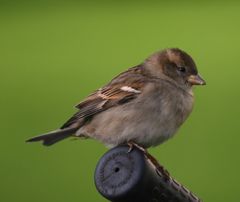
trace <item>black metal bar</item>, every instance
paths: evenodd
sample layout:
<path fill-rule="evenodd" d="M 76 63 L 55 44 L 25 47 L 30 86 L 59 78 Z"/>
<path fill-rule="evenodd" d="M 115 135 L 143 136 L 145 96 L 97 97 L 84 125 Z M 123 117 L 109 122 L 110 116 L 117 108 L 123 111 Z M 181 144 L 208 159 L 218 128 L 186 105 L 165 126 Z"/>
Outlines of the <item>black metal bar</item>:
<path fill-rule="evenodd" d="M 149 159 L 147 159 L 143 152 L 134 147 L 132 151 L 128 153 L 129 147 L 127 146 L 118 146 L 108 151 L 99 161 L 95 171 L 95 185 L 100 194 L 107 199 L 113 202 L 200 202 L 200 200 L 187 189 L 171 177 L 167 179 L 161 172 L 156 169 Z"/>

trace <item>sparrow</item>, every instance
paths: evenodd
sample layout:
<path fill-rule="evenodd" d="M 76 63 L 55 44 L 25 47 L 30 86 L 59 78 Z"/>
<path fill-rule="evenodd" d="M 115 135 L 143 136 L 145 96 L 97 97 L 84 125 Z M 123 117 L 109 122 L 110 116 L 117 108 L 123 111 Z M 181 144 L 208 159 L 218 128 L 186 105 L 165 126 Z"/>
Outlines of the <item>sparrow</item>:
<path fill-rule="evenodd" d="M 205 85 L 206 83 L 199 74 L 195 63 L 191 56 L 182 50 L 177 48 L 169 48 L 157 52 L 148 57 L 145 61 L 138 65 L 129 69 L 112 79 L 108 84 L 92 93 L 84 100 L 75 106 L 79 110 L 59 129 L 52 132 L 31 138 L 26 142 L 42 141 L 44 146 L 49 146 L 59 141 L 69 137 L 90 138 L 97 139 L 107 146 L 111 147 L 131 142 L 141 146 L 143 148 L 147 148 L 161 144 L 173 136 L 190 114 L 192 110 L 194 101 L 193 90 L 193 85 Z"/>

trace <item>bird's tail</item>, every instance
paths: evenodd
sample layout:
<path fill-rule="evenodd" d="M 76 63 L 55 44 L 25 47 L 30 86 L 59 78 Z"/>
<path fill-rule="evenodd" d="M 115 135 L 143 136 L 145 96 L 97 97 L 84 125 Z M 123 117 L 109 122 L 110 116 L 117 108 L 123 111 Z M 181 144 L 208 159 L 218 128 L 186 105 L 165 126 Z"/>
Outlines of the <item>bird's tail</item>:
<path fill-rule="evenodd" d="M 57 142 L 69 137 L 73 134 L 78 130 L 78 127 L 70 127 L 68 128 L 60 129 L 49 133 L 34 137 L 27 140 L 26 142 L 30 142 L 43 141 L 43 145 L 48 146 L 49 146 Z"/>

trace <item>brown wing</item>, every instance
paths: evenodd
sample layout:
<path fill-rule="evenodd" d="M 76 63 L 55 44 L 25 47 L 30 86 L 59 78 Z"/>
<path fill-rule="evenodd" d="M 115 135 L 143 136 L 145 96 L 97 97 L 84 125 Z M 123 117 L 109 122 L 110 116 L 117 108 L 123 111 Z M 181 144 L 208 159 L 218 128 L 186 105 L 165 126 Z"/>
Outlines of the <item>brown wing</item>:
<path fill-rule="evenodd" d="M 113 79 L 108 85 L 103 88 L 96 91 L 75 107 L 80 110 L 70 118 L 61 128 L 62 129 L 70 126 L 75 123 L 79 122 L 84 121 L 84 122 L 90 119 L 96 114 L 115 106 L 123 104 L 129 102 L 134 99 L 140 94 L 145 82 L 147 78 L 140 74 L 139 69 L 137 74 L 135 68 L 133 68 Z"/>

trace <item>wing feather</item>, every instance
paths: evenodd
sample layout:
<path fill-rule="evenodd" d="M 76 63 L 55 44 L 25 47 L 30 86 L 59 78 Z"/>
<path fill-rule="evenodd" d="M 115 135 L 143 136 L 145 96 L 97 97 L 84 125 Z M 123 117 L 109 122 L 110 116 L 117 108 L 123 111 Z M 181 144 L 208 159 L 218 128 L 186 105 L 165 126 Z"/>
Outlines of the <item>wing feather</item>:
<path fill-rule="evenodd" d="M 128 70 L 125 74 L 121 74 L 117 77 L 112 80 L 109 84 L 102 88 L 96 91 L 90 95 L 84 100 L 75 106 L 80 110 L 72 116 L 61 128 L 62 129 L 71 126 L 71 125 L 83 120 L 86 121 L 90 120 L 94 115 L 106 110 L 112 107 L 129 102 L 134 99 L 141 94 L 141 90 L 144 86 L 146 79 L 142 74 L 137 74 Z M 135 71 L 135 69 L 133 67 L 132 71 Z"/>

